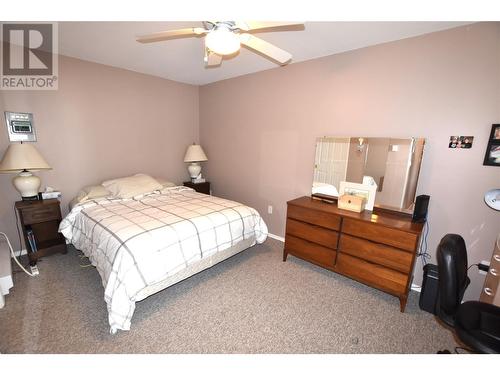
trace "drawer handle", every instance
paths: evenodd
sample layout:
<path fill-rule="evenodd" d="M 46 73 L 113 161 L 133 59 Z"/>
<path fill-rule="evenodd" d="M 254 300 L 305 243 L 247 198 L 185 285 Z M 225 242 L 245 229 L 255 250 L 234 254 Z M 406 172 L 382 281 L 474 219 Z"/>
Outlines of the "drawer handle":
<path fill-rule="evenodd" d="M 490 273 L 494 276 L 498 276 L 498 271 L 495 269 L 494 268 L 490 268 Z"/>
<path fill-rule="evenodd" d="M 489 295 L 487 296 L 492 296 L 493 294 L 493 292 L 491 288 L 487 287 L 485 288 L 484 289 L 485 294 Z"/>
<path fill-rule="evenodd" d="M 496 254 L 492 257 L 495 259 L 495 260 L 500 262 L 500 255 Z"/>
<path fill-rule="evenodd" d="M 33 214 L 33 216 L 41 216 L 45 215 L 50 214 L 54 211 L 50 210 L 45 210 L 43 211 L 38 211 Z"/>

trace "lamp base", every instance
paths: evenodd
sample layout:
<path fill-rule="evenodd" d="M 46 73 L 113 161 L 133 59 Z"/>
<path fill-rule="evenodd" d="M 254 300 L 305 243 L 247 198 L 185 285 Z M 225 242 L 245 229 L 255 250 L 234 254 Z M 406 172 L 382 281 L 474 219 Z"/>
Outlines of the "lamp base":
<path fill-rule="evenodd" d="M 37 196 L 25 197 L 21 197 L 22 201 L 35 201 L 42 200 L 39 195 L 35 195 Z"/>
<path fill-rule="evenodd" d="M 201 166 L 196 162 L 192 162 L 188 167 L 188 171 L 191 178 L 192 179 L 194 179 L 198 177 L 201 173 Z"/>
<path fill-rule="evenodd" d="M 38 198 L 38 194 L 41 183 L 40 178 L 34 175 L 30 171 L 24 170 L 13 178 L 13 184 L 16 189 L 20 193 L 22 198 L 30 198 L 34 197 Z"/>

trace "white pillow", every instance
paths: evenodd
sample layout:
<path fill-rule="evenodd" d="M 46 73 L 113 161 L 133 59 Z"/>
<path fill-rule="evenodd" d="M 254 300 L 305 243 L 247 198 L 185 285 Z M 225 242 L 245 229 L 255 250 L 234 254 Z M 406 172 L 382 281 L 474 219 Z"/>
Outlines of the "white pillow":
<path fill-rule="evenodd" d="M 163 188 L 173 187 L 177 186 L 176 184 L 165 179 L 161 178 L 155 178 L 158 182 L 159 183 L 163 186 Z"/>
<path fill-rule="evenodd" d="M 75 198 L 78 203 L 88 200 L 110 196 L 111 192 L 108 190 L 102 185 L 93 185 L 91 186 L 87 186 L 80 190 Z"/>
<path fill-rule="evenodd" d="M 73 198 L 69 204 L 71 210 L 76 204 L 84 202 L 88 200 L 102 198 L 106 197 L 111 196 L 111 192 L 101 185 L 94 185 L 90 186 L 87 186 L 80 190 L 77 194 L 75 198 Z"/>
<path fill-rule="evenodd" d="M 150 176 L 143 174 L 135 174 L 137 175 L 105 181 L 101 184 L 111 192 L 113 198 L 130 198 L 157 190 L 161 190 L 163 187 L 160 183 Z"/>

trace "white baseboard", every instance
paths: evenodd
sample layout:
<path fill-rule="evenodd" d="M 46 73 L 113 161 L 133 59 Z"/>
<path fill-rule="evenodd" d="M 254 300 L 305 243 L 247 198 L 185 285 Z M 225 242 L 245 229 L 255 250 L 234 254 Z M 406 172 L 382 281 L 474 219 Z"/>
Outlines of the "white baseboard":
<path fill-rule="evenodd" d="M 284 237 L 282 237 L 269 233 L 268 234 L 269 237 L 282 242 L 286 242 L 285 241 Z"/>
<path fill-rule="evenodd" d="M 421 286 L 412 283 L 411 288 L 411 290 L 415 291 L 419 293 L 421 292 Z"/>
<path fill-rule="evenodd" d="M 21 252 L 19 252 L 15 251 L 16 256 L 26 255 L 27 254 L 27 250 L 26 249 L 22 249 Z M 11 258 L 13 258 L 12 254 L 11 253 Z"/>

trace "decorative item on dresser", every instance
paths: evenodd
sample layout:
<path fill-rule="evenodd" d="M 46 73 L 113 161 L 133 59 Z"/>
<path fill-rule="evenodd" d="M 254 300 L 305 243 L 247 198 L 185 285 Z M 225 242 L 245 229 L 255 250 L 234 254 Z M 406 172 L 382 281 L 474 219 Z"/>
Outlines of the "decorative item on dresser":
<path fill-rule="evenodd" d="M 183 181 L 183 185 L 187 187 L 189 187 L 193 189 L 197 192 L 209 195 L 211 194 L 210 191 L 210 182 L 206 181 L 206 182 L 199 183 L 195 183 L 188 181 L 184 182 Z"/>
<path fill-rule="evenodd" d="M 30 264 L 34 265 L 39 258 L 59 252 L 63 254 L 67 252 L 66 242 L 64 237 L 58 230 L 61 219 L 60 202 L 56 199 L 49 199 L 38 201 L 16 201 L 15 207 L 19 215 Z"/>
<path fill-rule="evenodd" d="M 500 282 L 500 233 L 497 237 L 489 268 L 488 273 L 485 279 L 483 289 L 479 300 L 482 302 L 489 303 L 500 307 L 500 290 L 499 286 Z"/>
<path fill-rule="evenodd" d="M 412 222 L 410 215 L 390 213 L 381 211 L 356 213 L 339 209 L 336 202 L 328 203 L 305 196 L 287 202 L 287 219 L 283 261 L 286 261 L 288 254 L 292 255 L 386 292 L 399 298 L 401 312 L 404 312 L 412 279 L 412 273 L 421 234 L 424 224 Z"/>

